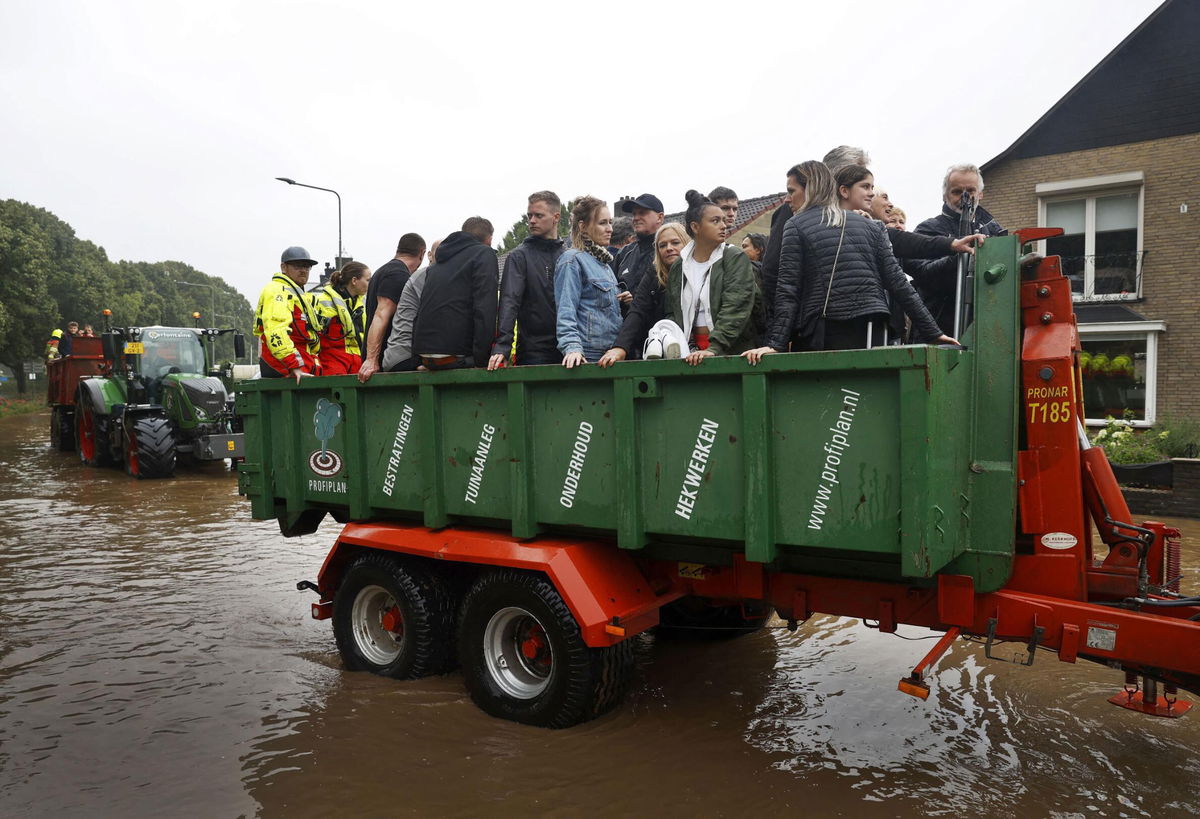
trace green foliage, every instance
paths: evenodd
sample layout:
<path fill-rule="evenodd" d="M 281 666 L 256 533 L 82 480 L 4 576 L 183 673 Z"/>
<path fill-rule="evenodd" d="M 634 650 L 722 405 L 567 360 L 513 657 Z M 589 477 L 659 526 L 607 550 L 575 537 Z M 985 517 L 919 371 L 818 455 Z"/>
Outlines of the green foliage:
<path fill-rule="evenodd" d="M 505 235 L 498 252 L 502 254 L 510 251 L 519 245 L 529 234 L 527 217 L 523 215 Z M 558 225 L 558 238 L 568 238 L 570 233 L 570 218 L 567 204 L 562 204 L 560 210 L 560 219 Z"/>
<path fill-rule="evenodd" d="M 1195 458 L 1200 457 L 1200 418 L 1181 418 L 1165 417 L 1155 425 L 1165 436 L 1162 447 L 1165 454 L 1171 458 Z"/>
<path fill-rule="evenodd" d="M 38 399 L 12 399 L 4 397 L 0 397 L 0 418 L 22 414 L 28 414 L 41 411 L 45 409 L 45 401 Z"/>
<path fill-rule="evenodd" d="M 236 327 L 249 337 L 253 324 L 253 308 L 242 295 L 218 277 L 209 276 L 179 261 L 150 262 L 110 261 L 103 248 L 77 237 L 72 227 L 44 209 L 14 200 L 0 200 L 0 362 L 12 368 L 22 389 L 24 363 L 40 357 L 51 332 L 71 320 L 102 330 L 102 310 L 111 309 L 114 326 L 195 326 L 191 313 L 200 311 L 204 326 Z M 217 344 L 218 357 L 232 358 L 232 338 L 226 336 Z M 182 285 L 183 281 L 212 287 Z"/>
<path fill-rule="evenodd" d="M 1160 462 L 1170 458 L 1165 449 L 1170 435 L 1169 431 L 1147 430 L 1136 430 L 1130 423 L 1134 414 L 1127 410 L 1123 419 L 1119 420 L 1109 416 L 1103 429 L 1093 437 L 1093 444 L 1103 447 L 1110 463 L 1124 465 Z"/>
<path fill-rule="evenodd" d="M 51 297 L 50 283 L 54 269 L 54 240 L 41 224 L 40 214 L 44 212 L 13 200 L 0 201 L 0 304 L 4 305 L 6 317 L 5 330 L 0 337 L 0 362 L 23 372 L 23 362 L 39 357 L 51 330 L 58 326 L 61 315 L 56 300 Z"/>

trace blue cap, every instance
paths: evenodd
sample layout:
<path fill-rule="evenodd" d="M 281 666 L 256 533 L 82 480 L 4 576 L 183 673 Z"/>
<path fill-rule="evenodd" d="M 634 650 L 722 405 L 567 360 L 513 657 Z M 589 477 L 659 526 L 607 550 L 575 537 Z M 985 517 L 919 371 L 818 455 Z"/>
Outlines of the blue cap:
<path fill-rule="evenodd" d="M 644 193 L 634 199 L 621 201 L 621 210 L 625 213 L 631 213 L 635 207 L 641 207 L 659 213 L 664 213 L 664 206 L 660 199 L 652 194 Z"/>

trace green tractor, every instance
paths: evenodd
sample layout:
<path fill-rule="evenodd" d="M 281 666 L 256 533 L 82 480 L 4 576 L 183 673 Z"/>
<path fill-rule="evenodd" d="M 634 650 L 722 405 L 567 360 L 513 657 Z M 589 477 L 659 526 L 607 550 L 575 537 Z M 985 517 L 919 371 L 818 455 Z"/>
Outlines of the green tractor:
<path fill-rule="evenodd" d="M 100 375 L 81 379 L 75 397 L 75 434 L 81 460 L 87 465 L 123 467 L 132 476 L 143 479 L 171 477 L 181 456 L 203 461 L 242 458 L 243 438 L 235 412 L 228 367 L 224 373 L 215 361 L 216 338 L 232 332 L 236 357 L 245 355 L 245 336 L 237 329 L 154 327 L 107 328 L 101 335 L 104 363 Z"/>

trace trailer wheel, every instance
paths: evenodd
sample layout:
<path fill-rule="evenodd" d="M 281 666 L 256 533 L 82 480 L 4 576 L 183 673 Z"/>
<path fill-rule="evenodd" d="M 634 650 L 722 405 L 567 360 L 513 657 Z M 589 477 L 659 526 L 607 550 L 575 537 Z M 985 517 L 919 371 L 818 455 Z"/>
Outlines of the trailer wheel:
<path fill-rule="evenodd" d="M 52 445 L 56 450 L 64 452 L 72 452 L 76 450 L 75 439 L 75 420 L 73 411 L 69 408 L 64 406 L 55 406 L 52 411 L 50 435 Z"/>
<path fill-rule="evenodd" d="M 123 446 L 123 460 L 128 474 L 139 479 L 167 478 L 173 475 L 176 463 L 176 450 L 173 432 L 167 419 L 155 416 L 143 416 L 126 425 Z"/>
<path fill-rule="evenodd" d="M 112 462 L 108 439 L 108 426 L 103 416 L 97 414 L 86 392 L 82 388 L 77 395 L 76 408 L 76 436 L 81 462 L 90 466 L 109 466 Z"/>
<path fill-rule="evenodd" d="M 607 648 L 590 648 L 585 644 L 576 621 L 554 586 L 542 575 L 506 570 L 483 575 L 468 593 L 463 603 L 459 636 L 459 656 L 471 698 L 483 710 L 493 716 L 542 727 L 566 728 L 596 717 L 618 705 L 627 690 L 633 671 L 632 645 L 628 640 Z"/>
<path fill-rule="evenodd" d="M 335 638 L 346 668 L 398 679 L 413 679 L 448 672 L 454 661 L 453 630 L 454 601 L 439 578 L 387 554 L 371 551 L 357 558 L 348 568 L 334 599 L 333 626 Z"/>

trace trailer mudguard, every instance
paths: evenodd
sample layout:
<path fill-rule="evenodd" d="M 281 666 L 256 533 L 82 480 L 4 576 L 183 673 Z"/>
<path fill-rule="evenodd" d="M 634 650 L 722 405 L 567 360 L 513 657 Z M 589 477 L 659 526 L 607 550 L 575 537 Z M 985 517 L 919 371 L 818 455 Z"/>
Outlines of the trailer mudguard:
<path fill-rule="evenodd" d="M 332 600 L 341 579 L 342 570 L 351 557 L 365 548 L 470 564 L 512 568 L 541 572 L 551 580 L 576 619 L 585 643 L 592 647 L 610 646 L 658 624 L 658 608 L 682 595 L 681 589 L 658 595 L 629 552 L 615 548 L 610 542 L 547 538 L 525 543 L 500 532 L 459 528 L 436 531 L 422 526 L 399 523 L 351 523 L 344 527 L 317 578 L 322 600 Z"/>
<path fill-rule="evenodd" d="M 91 378 L 80 381 L 79 389 L 87 395 L 93 407 L 102 414 L 106 415 L 111 414 L 114 405 L 124 403 L 124 398 L 119 389 L 111 380 L 102 378 Z"/>

